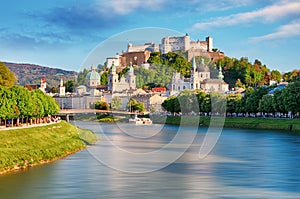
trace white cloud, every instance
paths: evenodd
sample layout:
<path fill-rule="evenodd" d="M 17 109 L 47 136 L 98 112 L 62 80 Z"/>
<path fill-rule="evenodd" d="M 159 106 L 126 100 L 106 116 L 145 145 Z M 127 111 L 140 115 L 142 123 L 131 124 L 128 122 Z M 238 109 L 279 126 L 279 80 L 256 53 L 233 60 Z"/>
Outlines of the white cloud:
<path fill-rule="evenodd" d="M 279 27 L 276 32 L 261 36 L 257 37 L 254 37 L 250 39 L 253 41 L 271 40 L 275 39 L 284 38 L 295 36 L 296 36 L 300 35 L 300 19 L 298 20 L 296 20 L 289 24 L 285 25 Z"/>
<path fill-rule="evenodd" d="M 208 22 L 200 22 L 193 25 L 193 29 L 206 29 L 211 27 L 230 26 L 231 26 L 244 23 L 252 22 L 256 20 L 259 20 L 265 22 L 271 22 L 286 16 L 299 14 L 300 12 L 300 2 L 287 2 L 283 1 L 286 3 L 283 3 L 271 5 L 255 11 L 240 13 L 227 16 L 223 17 L 219 17 Z"/>
<path fill-rule="evenodd" d="M 161 7 L 165 2 L 167 0 L 154 0 L 150 1 L 138 0 L 110 0 L 103 2 L 104 1 L 99 1 L 99 8 L 101 12 L 106 12 L 104 13 L 111 14 L 124 15 L 132 12 L 136 10 L 142 9 L 151 10 L 156 10 L 161 9 Z"/>
<path fill-rule="evenodd" d="M 258 1 L 256 0 L 218 0 L 216 4 L 216 1 L 198 0 L 192 0 L 185 2 L 187 3 L 196 6 L 196 10 L 199 11 L 214 11 L 227 10 L 240 7 L 246 6 L 252 4 L 253 4 Z"/>

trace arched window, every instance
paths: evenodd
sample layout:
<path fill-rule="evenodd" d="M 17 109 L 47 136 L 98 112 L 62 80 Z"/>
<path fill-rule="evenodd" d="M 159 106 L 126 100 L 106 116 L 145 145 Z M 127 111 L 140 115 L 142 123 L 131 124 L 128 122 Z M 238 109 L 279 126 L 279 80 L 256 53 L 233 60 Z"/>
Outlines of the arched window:
<path fill-rule="evenodd" d="M 178 86 L 178 91 L 180 91 L 180 86 Z"/>
<path fill-rule="evenodd" d="M 186 89 L 185 85 L 184 87 L 183 85 L 183 90 Z"/>

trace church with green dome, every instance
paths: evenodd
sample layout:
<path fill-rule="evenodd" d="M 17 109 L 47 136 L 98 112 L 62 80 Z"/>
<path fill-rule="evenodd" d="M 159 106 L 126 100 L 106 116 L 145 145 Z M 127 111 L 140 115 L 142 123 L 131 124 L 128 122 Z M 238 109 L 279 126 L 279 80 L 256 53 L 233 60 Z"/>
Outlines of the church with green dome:
<path fill-rule="evenodd" d="M 100 83 L 101 78 L 98 72 L 97 73 L 95 66 L 94 68 L 94 64 L 91 68 L 91 70 L 86 76 L 86 85 L 87 87 L 92 89 L 93 88 L 98 88 L 96 87 L 101 84 Z"/>

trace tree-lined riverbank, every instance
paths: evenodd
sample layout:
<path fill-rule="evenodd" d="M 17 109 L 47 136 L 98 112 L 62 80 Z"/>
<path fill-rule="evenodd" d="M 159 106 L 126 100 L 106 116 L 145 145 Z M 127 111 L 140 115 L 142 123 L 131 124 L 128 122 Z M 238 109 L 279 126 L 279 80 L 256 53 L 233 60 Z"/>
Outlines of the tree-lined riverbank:
<path fill-rule="evenodd" d="M 295 132 L 300 132 L 300 120 L 298 119 L 288 119 L 266 118 L 254 118 L 234 117 L 227 117 L 225 120 L 224 127 L 232 128 L 253 129 L 258 129 L 279 130 Z M 153 122 L 156 123 L 164 123 L 174 125 L 180 125 L 181 120 L 181 116 L 168 116 L 167 118 L 162 116 L 154 116 L 156 117 L 152 117 Z M 186 125 L 189 125 L 199 123 L 199 125 L 205 126 L 209 126 L 210 124 L 210 117 L 189 116 L 185 116 L 185 117 L 189 117 L 189 119 L 184 121 Z M 213 120 L 218 122 L 218 117 Z M 219 120 L 223 120 L 221 117 Z"/>
<path fill-rule="evenodd" d="M 30 128 L 8 130 L 6 131 L 0 131 L 0 138 L 1 142 L 0 147 L 0 174 L 45 163 L 67 156 L 84 148 L 89 144 L 96 142 L 97 138 L 95 134 L 88 130 L 79 129 L 72 125 L 64 121 L 58 123 L 45 126 Z"/>

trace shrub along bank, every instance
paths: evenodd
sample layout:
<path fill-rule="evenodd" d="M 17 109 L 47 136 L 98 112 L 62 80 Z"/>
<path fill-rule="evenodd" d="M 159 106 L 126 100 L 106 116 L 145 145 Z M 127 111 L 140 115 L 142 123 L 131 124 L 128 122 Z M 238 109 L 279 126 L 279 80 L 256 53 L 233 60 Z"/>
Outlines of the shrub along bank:
<path fill-rule="evenodd" d="M 87 144 L 91 144 L 96 142 L 97 138 L 95 134 L 88 130 L 78 129 L 74 126 L 64 121 L 58 123 L 45 126 L 10 130 L 0 131 L 0 174 L 40 164 L 49 162 L 66 156 L 85 148 Z"/>
<path fill-rule="evenodd" d="M 298 119 L 287 119 L 265 118 L 249 118 L 231 117 L 227 117 L 225 120 L 224 127 L 233 128 L 256 129 L 280 130 L 287 131 L 295 132 L 299 132 L 300 134 L 300 120 Z M 181 116 L 172 116 L 164 117 L 154 116 L 156 117 L 151 117 L 154 123 L 164 123 L 174 125 L 180 125 L 181 120 Z M 185 124 L 188 125 L 194 125 L 195 123 L 199 123 L 199 125 L 204 126 L 209 126 L 210 124 L 210 119 L 211 118 L 207 117 L 189 116 L 185 116 L 189 118 L 185 120 Z M 213 120 L 218 121 L 218 117 Z M 221 117 L 219 120 L 222 121 Z"/>

